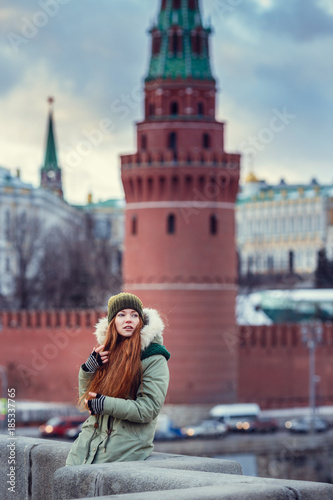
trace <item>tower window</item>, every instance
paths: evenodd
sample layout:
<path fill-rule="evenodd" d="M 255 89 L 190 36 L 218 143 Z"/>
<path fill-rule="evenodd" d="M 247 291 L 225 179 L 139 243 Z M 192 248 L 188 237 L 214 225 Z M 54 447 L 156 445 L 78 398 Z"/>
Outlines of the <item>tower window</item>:
<path fill-rule="evenodd" d="M 147 146 L 147 138 L 145 134 L 144 133 L 141 137 L 141 148 L 142 150 L 146 150 Z"/>
<path fill-rule="evenodd" d="M 195 10 L 196 6 L 196 1 L 194 0 L 188 0 L 188 6 L 190 10 Z"/>
<path fill-rule="evenodd" d="M 173 176 L 171 181 L 171 185 L 172 193 L 174 196 L 178 194 L 179 182 L 179 178 L 177 176 Z"/>
<path fill-rule="evenodd" d="M 133 216 L 131 222 L 131 233 L 132 235 L 136 235 L 137 233 L 137 217 L 135 216 Z"/>
<path fill-rule="evenodd" d="M 177 115 L 178 115 L 179 109 L 178 103 L 176 101 L 172 101 L 174 102 L 171 102 L 170 107 L 170 114 L 174 116 Z"/>
<path fill-rule="evenodd" d="M 174 56 L 176 56 L 178 52 L 178 35 L 175 31 L 172 35 L 172 52 Z"/>
<path fill-rule="evenodd" d="M 159 192 L 160 196 L 163 196 L 165 193 L 166 180 L 165 177 L 159 177 Z"/>
<path fill-rule="evenodd" d="M 167 0 L 162 0 L 162 10 L 165 10 L 166 6 Z"/>
<path fill-rule="evenodd" d="M 202 41 L 201 36 L 199 33 L 195 33 L 197 34 L 192 35 L 192 47 L 193 53 L 198 54 L 196 55 L 201 55 L 202 49 Z"/>
<path fill-rule="evenodd" d="M 180 9 L 181 0 L 173 0 L 173 9 Z"/>
<path fill-rule="evenodd" d="M 202 102 L 199 102 L 197 107 L 197 111 L 199 116 L 203 116 L 204 114 L 204 106 Z"/>
<path fill-rule="evenodd" d="M 176 231 L 176 224 L 175 215 L 173 214 L 169 214 L 167 220 L 167 233 L 170 234 L 174 234 Z"/>
<path fill-rule="evenodd" d="M 154 116 L 155 114 L 155 106 L 152 102 L 150 105 L 149 103 L 149 116 Z"/>
<path fill-rule="evenodd" d="M 218 230 L 218 223 L 217 218 L 215 214 L 214 214 L 210 216 L 210 234 L 215 235 L 217 234 Z"/>
<path fill-rule="evenodd" d="M 170 132 L 168 136 L 168 148 L 174 151 L 177 149 L 177 136 L 176 132 Z"/>
<path fill-rule="evenodd" d="M 161 36 L 159 33 L 155 35 L 153 35 L 152 46 L 152 51 L 153 55 L 157 55 L 160 53 L 161 45 Z"/>
<path fill-rule="evenodd" d="M 203 144 L 202 144 L 204 149 L 209 149 L 210 147 L 210 135 L 208 133 L 204 133 L 203 136 Z"/>
<path fill-rule="evenodd" d="M 149 177 L 151 178 L 148 178 L 147 183 L 148 198 L 151 199 L 153 194 L 153 178 Z"/>

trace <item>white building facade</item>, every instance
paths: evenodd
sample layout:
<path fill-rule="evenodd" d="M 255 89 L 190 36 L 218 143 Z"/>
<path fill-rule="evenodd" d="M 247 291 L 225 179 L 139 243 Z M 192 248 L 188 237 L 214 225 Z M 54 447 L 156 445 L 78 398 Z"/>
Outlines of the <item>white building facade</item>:
<path fill-rule="evenodd" d="M 238 197 L 236 211 L 237 240 L 240 274 L 245 275 L 249 273 L 256 274 L 295 272 L 301 274 L 311 273 L 315 271 L 317 263 L 317 254 L 320 249 L 325 249 L 328 258 L 333 258 L 333 186 L 321 186 L 314 179 L 309 185 L 288 185 L 283 181 L 278 185 L 273 186 L 257 179 L 251 173 Z"/>

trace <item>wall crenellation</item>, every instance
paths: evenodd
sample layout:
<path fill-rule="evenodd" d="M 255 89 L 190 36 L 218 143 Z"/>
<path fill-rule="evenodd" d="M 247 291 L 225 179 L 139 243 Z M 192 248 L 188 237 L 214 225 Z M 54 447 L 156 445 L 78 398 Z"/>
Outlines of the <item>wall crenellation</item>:
<path fill-rule="evenodd" d="M 99 318 L 106 314 L 100 311 L 90 310 L 50 310 L 48 311 L 34 310 L 0 311 L 0 320 L 1 330 L 10 329 L 23 329 L 38 328 L 42 329 L 47 328 L 60 328 L 91 327 L 95 325 Z"/>

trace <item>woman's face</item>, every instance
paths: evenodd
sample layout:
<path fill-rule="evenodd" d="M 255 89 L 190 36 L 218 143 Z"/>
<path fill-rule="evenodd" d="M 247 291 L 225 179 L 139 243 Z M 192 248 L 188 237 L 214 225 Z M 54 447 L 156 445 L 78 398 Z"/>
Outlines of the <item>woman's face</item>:
<path fill-rule="evenodd" d="M 119 335 L 126 337 L 131 337 L 139 323 L 140 318 L 138 312 L 134 310 L 130 309 L 124 309 L 117 313 L 115 320 L 115 326 L 117 331 Z"/>

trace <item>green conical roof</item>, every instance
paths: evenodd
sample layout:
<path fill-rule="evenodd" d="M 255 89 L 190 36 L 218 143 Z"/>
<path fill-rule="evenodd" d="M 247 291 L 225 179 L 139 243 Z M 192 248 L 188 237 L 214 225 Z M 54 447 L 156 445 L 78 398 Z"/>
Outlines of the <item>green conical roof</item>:
<path fill-rule="evenodd" d="M 158 17 L 157 23 L 150 31 L 153 38 L 160 38 L 158 50 L 153 49 L 146 81 L 158 78 L 181 78 L 185 79 L 190 78 L 197 79 L 214 80 L 211 70 L 210 63 L 208 45 L 208 40 L 212 29 L 203 27 L 199 4 L 199 0 L 162 0 L 161 8 Z M 198 49 L 197 43 L 200 44 Z"/>
<path fill-rule="evenodd" d="M 59 170 L 57 158 L 54 133 L 53 120 L 53 114 L 51 108 L 49 112 L 48 123 L 48 127 L 47 140 L 45 156 L 44 164 L 41 170 Z"/>

